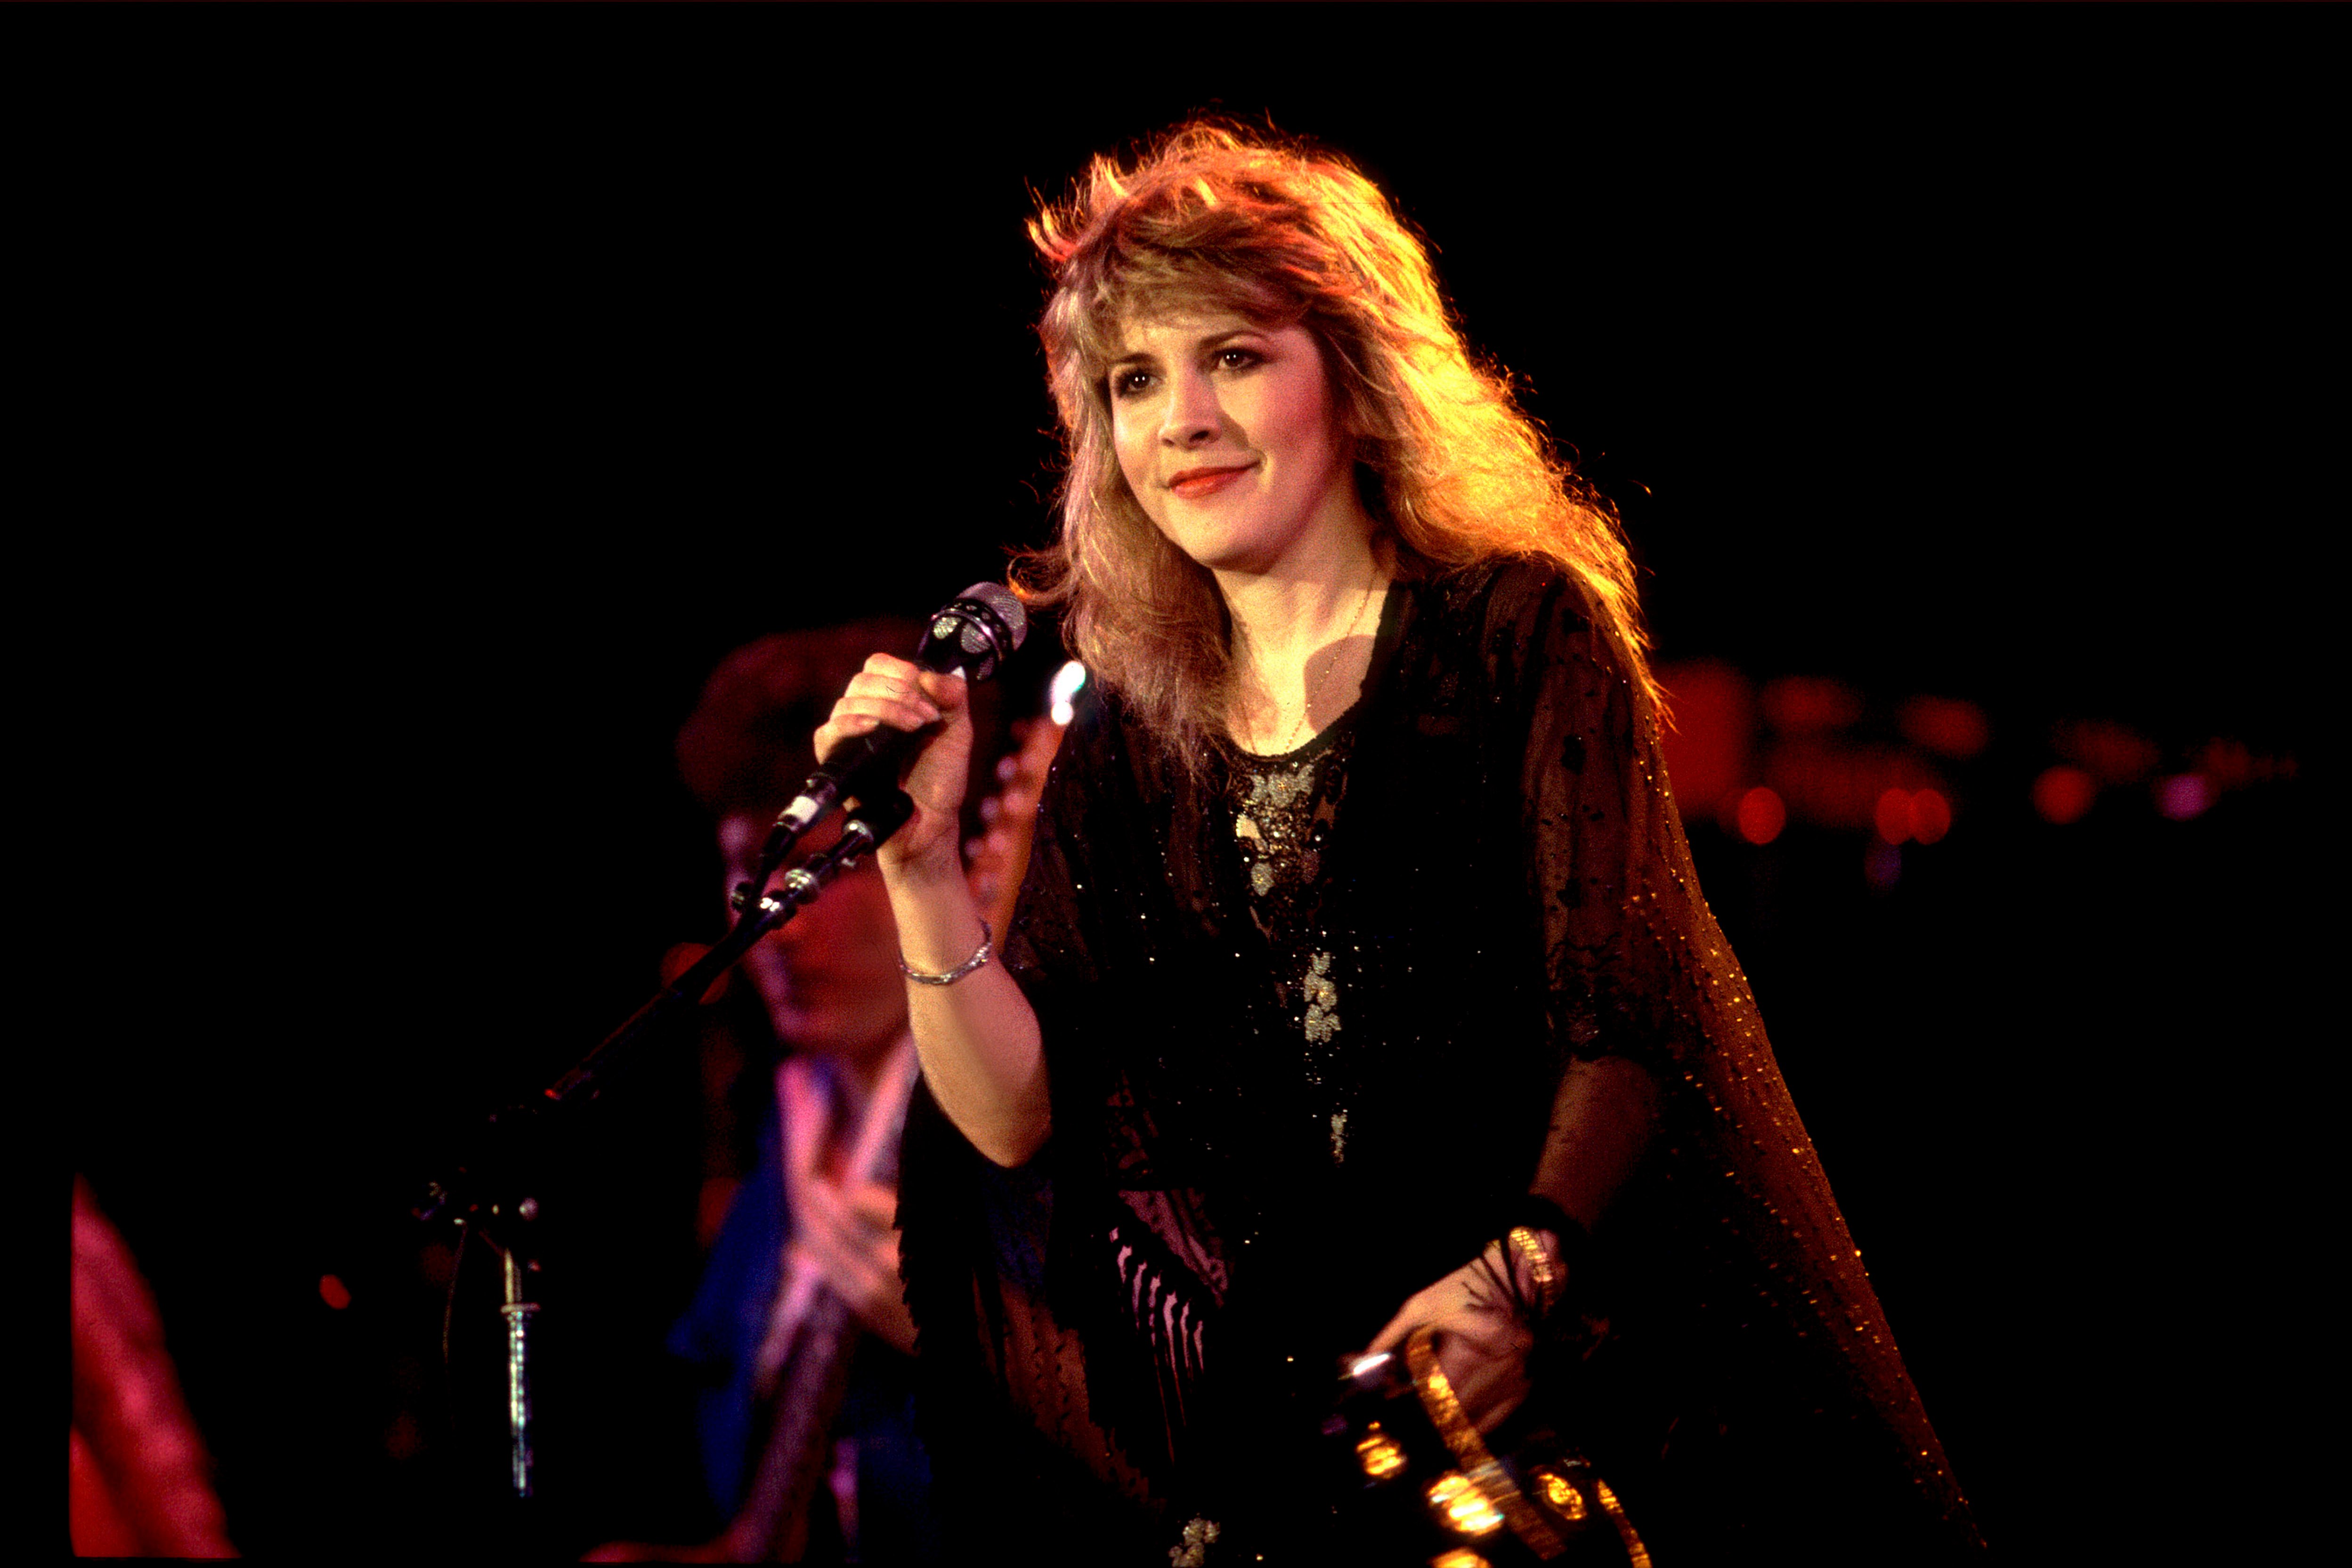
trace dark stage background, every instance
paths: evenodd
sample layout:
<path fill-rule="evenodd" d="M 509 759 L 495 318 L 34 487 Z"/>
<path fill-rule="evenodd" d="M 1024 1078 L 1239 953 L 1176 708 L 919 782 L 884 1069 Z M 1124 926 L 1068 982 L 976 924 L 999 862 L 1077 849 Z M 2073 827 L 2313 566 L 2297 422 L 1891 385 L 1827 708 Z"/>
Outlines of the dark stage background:
<path fill-rule="evenodd" d="M 85 452 L 49 516 L 98 558 L 61 655 L 81 671 L 72 752 L 98 780 L 93 883 L 170 889 L 180 913 L 119 948 L 68 1022 L 68 1149 L 151 1274 L 237 1542 L 248 1552 L 418 1552 L 503 1531 L 487 1359 L 488 1271 L 461 1292 L 455 1375 L 440 1370 L 440 1276 L 401 1213 L 446 1134 L 556 1074 L 651 991 L 666 947 L 718 934 L 716 852 L 673 770 L 671 738 L 716 658 L 755 634 L 864 610 L 923 611 L 1046 533 L 1053 456 L 1023 217 L 1087 157 L 1211 105 L 1326 138 L 1361 161 L 1430 238 L 1473 338 L 1527 382 L 1530 405 L 1624 511 L 1663 660 L 1751 692 L 1801 675 L 1861 701 L 1837 744 L 1885 758 L 1920 695 L 1976 705 L 1990 743 L 1937 762 L 1954 824 L 1867 876 L 1868 829 L 1804 816 L 1759 847 L 1685 799 L 1697 858 L 1927 1400 L 1990 1535 L 2019 1559 L 2257 1539 L 2316 1467 L 2293 1452 L 2276 1388 L 2308 1376 L 2301 1301 L 2321 1084 L 2300 1011 L 2317 944 L 2316 622 L 2322 393 L 2342 361 L 2317 225 L 2340 199 L 2341 115 L 2317 96 L 2323 26 L 2285 13 L 1185 9 L 144 14 L 55 29 L 50 311 L 68 343 L 53 385 Z M 581 1155 L 549 1173 L 541 1549 L 702 1532 L 682 1393 L 657 1352 L 696 1276 L 697 1071 L 683 1047 L 592 1118 Z M 2033 785 L 2058 765 L 2108 782 L 2078 821 L 2037 813 Z M 1014 682 L 1032 696 L 1053 663 L 1043 640 Z"/>

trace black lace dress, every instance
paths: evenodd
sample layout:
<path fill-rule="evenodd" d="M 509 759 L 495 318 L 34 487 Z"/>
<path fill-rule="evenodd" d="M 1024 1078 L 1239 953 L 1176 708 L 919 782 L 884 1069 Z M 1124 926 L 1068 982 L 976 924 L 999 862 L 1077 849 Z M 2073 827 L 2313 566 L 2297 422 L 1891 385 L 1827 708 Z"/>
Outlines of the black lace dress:
<path fill-rule="evenodd" d="M 900 1221 L 944 1515 L 1046 1562 L 1327 1561 L 1329 1513 L 1315 1449 L 1342 1355 L 1360 1350 L 1408 1297 L 1479 1253 L 1530 1186 L 1563 1073 L 1604 1055 L 1639 1063 L 1659 1089 L 1661 1117 L 1579 1271 L 1580 1308 L 1610 1332 L 1555 1397 L 1666 1568 L 1785 1548 L 1827 1561 L 1915 1561 L 1969 1544 L 1974 1531 L 1780 1074 L 1739 968 L 1699 895 L 1647 714 L 1580 590 L 1549 567 L 1514 561 L 1397 585 L 1390 593 L 1361 698 L 1347 716 L 1289 757 L 1213 756 L 1203 789 L 1107 700 L 1072 728 L 1049 784 L 1007 963 L 1037 1013 L 1047 1051 L 1055 1129 L 1037 1159 L 1005 1172 L 975 1153 L 919 1090 L 908 1122 Z"/>

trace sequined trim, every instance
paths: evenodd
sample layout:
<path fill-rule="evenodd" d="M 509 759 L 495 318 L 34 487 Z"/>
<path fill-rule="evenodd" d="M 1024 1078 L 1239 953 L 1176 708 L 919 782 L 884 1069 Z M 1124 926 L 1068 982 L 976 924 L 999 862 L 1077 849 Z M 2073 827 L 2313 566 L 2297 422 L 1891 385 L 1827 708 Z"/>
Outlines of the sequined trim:
<path fill-rule="evenodd" d="M 1202 1568 L 1206 1561 L 1207 1549 L 1219 1539 L 1221 1529 L 1216 1521 L 1196 1516 L 1182 1527 L 1179 1545 L 1169 1550 L 1169 1559 L 1172 1568 Z"/>
<path fill-rule="evenodd" d="M 1318 952 L 1312 959 L 1304 985 L 1307 1005 L 1304 1025 L 1306 1039 L 1318 1043 L 1328 1042 L 1340 1028 L 1338 1013 L 1339 988 L 1329 976 L 1332 956 L 1329 952 Z"/>

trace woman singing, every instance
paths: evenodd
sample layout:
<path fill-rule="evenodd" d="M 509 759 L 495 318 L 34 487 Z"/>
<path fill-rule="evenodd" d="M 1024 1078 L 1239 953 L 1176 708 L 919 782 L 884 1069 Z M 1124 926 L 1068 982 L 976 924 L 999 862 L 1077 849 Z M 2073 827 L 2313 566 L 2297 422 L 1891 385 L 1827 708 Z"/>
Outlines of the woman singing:
<path fill-rule="evenodd" d="M 956 824 L 971 739 L 960 682 L 877 654 L 835 707 L 817 746 L 885 725 L 932 735 L 905 779 L 917 814 L 878 854 L 897 920 L 925 1088 L 908 1124 L 900 1222 L 947 1511 L 1017 1553 L 1103 1563 L 1334 1561 L 1322 1427 L 1347 1357 L 1401 1347 L 1424 1325 L 1464 1416 L 1487 1434 L 1538 1405 L 1583 1448 L 1664 1568 L 1787 1550 L 1820 1561 L 1916 1562 L 1970 1545 L 1974 1531 L 1780 1076 L 1740 970 L 1701 898 L 1663 765 L 1631 563 L 1611 509 L 1568 470 L 1451 320 L 1423 251 L 1370 182 L 1329 152 L 1196 123 L 1126 169 L 1103 161 L 1032 229 L 1056 284 L 1040 327 L 1069 459 L 1058 541 L 1026 568 L 1026 597 L 1056 605 L 1100 695 L 1072 727 L 1046 790 L 1016 929 L 987 932 L 957 859 Z"/>

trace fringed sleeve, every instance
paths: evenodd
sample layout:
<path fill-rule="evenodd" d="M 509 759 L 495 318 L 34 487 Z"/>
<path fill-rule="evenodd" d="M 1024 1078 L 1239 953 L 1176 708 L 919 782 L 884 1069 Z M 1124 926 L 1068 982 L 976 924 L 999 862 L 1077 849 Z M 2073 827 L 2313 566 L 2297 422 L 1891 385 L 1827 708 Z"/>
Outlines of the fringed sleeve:
<path fill-rule="evenodd" d="M 1098 1063 L 1069 1044 L 1100 1033 L 1087 1022 L 1099 1009 L 1102 934 L 1094 925 L 1085 821 L 1102 807 L 1096 790 L 1112 759 L 1100 706 L 1088 706 L 1066 739 L 1045 791 L 1016 920 L 1003 945 L 1003 959 L 1037 1015 L 1046 1048 L 1055 1129 L 1037 1155 L 1020 1168 L 1003 1169 L 976 1151 L 919 1082 L 905 1132 L 899 1218 L 908 1301 L 917 1322 L 920 1416 L 949 1531 L 971 1552 L 1010 1551 L 1033 1561 L 1116 1563 L 1153 1559 L 1160 1511 L 1151 1486 L 1094 1414 L 1082 1306 L 1048 1278 L 1070 1275 L 1069 1236 L 1101 1202 L 1098 1152 L 1093 1145 L 1103 1078 Z"/>
<path fill-rule="evenodd" d="M 1701 894 L 1658 745 L 1658 718 L 1629 679 L 1630 662 L 1572 584 L 1541 569 L 1517 566 L 1500 573 L 1485 606 L 1492 698 L 1526 737 L 1517 781 L 1529 894 L 1543 910 L 1546 1033 L 1560 1067 L 1614 1055 L 1639 1064 L 1656 1086 L 1657 1113 L 1645 1158 L 1610 1209 L 1601 1239 L 1618 1341 L 1600 1361 L 1590 1392 L 1615 1422 L 1629 1497 L 1658 1521 L 1661 1555 L 1685 1542 L 1694 1560 L 1780 1545 L 1822 1561 L 1921 1562 L 1975 1545 L 1974 1530 L 1815 1153 L 1783 1082 L 1745 977 Z"/>

